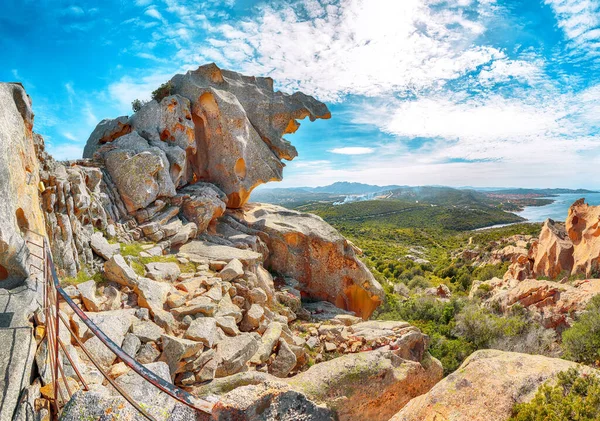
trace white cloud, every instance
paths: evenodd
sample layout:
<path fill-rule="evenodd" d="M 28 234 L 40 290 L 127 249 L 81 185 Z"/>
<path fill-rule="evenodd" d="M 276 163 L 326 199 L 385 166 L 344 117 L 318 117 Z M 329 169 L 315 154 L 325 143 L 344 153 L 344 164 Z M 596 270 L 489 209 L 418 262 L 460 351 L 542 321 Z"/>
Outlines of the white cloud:
<path fill-rule="evenodd" d="M 73 104 L 73 100 L 75 96 L 75 93 L 72 82 L 69 82 L 64 85 L 68 95 L 69 102 L 72 106 Z"/>
<path fill-rule="evenodd" d="M 143 13 L 146 15 L 156 19 L 159 20 L 163 21 L 164 19 L 162 15 L 157 9 L 153 8 L 149 8 Z"/>
<path fill-rule="evenodd" d="M 495 59 L 504 58 L 504 53 L 493 47 L 475 45 L 473 41 L 485 31 L 484 25 L 476 18 L 468 18 L 464 10 L 466 2 L 460 2 L 451 10 L 439 11 L 430 5 L 437 3 L 433 0 L 345 0 L 325 5 L 314 0 L 300 0 L 296 5 L 264 6 L 259 17 L 235 25 L 227 24 L 212 29 L 215 39 L 227 41 L 227 47 L 219 50 L 194 47 L 180 52 L 179 57 L 183 59 L 191 57 L 196 53 L 209 59 L 219 58 L 222 65 L 237 67 L 249 74 L 269 75 L 287 90 L 300 90 L 327 100 L 338 100 L 346 94 L 378 96 L 391 91 L 413 91 L 439 86 Z M 481 3 L 478 16 L 485 20 L 491 11 L 489 5 Z M 316 18 L 309 20 L 302 17 L 304 13 Z"/>
<path fill-rule="evenodd" d="M 119 113 L 127 114 L 131 112 L 131 104 L 134 99 L 147 100 L 151 100 L 150 93 L 163 83 L 171 79 L 173 75 L 172 73 L 157 73 L 151 75 L 139 78 L 125 77 L 119 81 L 109 85 L 109 97 L 116 102 Z"/>
<path fill-rule="evenodd" d="M 297 159 L 288 164 L 287 165 L 293 168 L 313 168 L 311 169 L 319 168 L 321 169 L 325 167 L 329 167 L 331 163 L 330 161 L 326 160 L 320 160 L 306 161 L 298 159 Z"/>
<path fill-rule="evenodd" d="M 363 155 L 370 154 L 374 152 L 374 148 L 364 147 L 342 147 L 340 148 L 335 148 L 328 151 L 328 152 L 336 154 L 347 155 Z"/>
<path fill-rule="evenodd" d="M 556 17 L 558 25 L 563 31 L 566 38 L 570 41 L 571 47 L 574 51 L 576 56 L 591 58 L 600 58 L 600 1 L 596 0 L 544 0 L 551 7 Z"/>
<path fill-rule="evenodd" d="M 86 13 L 85 12 L 80 6 L 74 5 L 63 10 L 63 15 L 67 15 L 77 17 L 82 16 Z"/>
<path fill-rule="evenodd" d="M 62 132 L 62 135 L 66 138 L 73 141 L 77 141 L 78 140 L 76 136 L 69 132 Z"/>

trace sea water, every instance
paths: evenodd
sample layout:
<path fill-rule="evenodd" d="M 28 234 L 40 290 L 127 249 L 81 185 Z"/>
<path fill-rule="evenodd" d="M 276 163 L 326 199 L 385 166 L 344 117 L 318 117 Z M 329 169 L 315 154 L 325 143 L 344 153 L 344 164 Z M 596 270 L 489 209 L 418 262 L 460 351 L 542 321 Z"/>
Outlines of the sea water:
<path fill-rule="evenodd" d="M 555 201 L 549 205 L 541 206 L 534 206 L 526 207 L 523 211 L 515 213 L 531 222 L 542 222 L 549 218 L 559 221 L 564 221 L 567 217 L 569 207 L 577 200 L 584 197 L 587 204 L 594 205 L 600 205 L 600 193 L 580 193 L 576 194 L 562 194 L 547 198 Z"/>

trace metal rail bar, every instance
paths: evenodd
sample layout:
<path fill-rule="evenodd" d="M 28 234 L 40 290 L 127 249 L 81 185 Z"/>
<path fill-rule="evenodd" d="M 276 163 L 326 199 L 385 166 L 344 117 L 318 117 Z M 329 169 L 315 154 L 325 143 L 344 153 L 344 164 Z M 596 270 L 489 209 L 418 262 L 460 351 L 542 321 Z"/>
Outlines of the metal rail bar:
<path fill-rule="evenodd" d="M 90 352 L 86 349 L 84 345 L 78 337 L 74 333 L 68 325 L 62 314 L 59 314 L 59 317 L 67 328 L 82 350 L 94 365 L 111 385 L 118 391 L 120 395 L 124 397 L 132 406 L 146 418 L 151 421 L 155 421 L 157 420 L 153 417 L 146 411 L 117 384 L 105 371 L 102 367 L 95 359 Z"/>
<path fill-rule="evenodd" d="M 59 302 L 62 298 L 95 336 L 127 366 L 147 381 L 174 399 L 202 413 L 210 414 L 214 405 L 213 403 L 194 397 L 188 393 L 156 375 L 127 354 L 103 332 L 98 327 L 68 295 L 62 288 L 58 278 L 47 238 L 38 232 L 27 230 L 43 239 L 42 246 L 32 241 L 30 243 L 43 249 L 44 260 L 38 255 L 31 253 L 36 257 L 44 261 L 44 269 L 39 268 L 44 274 L 45 285 L 43 289 L 44 295 L 44 310 L 48 343 L 48 349 L 51 364 L 52 380 L 56 392 L 54 402 L 55 412 L 58 416 L 60 406 L 58 397 L 59 393 L 64 403 L 65 401 L 58 379 L 59 369 L 64 380 L 64 372 L 60 366 L 58 350 L 60 346 L 74 369 L 85 390 L 89 390 L 87 383 L 73 362 L 59 336 L 59 318 L 85 354 L 107 380 L 137 411 L 150 421 L 157 421 L 138 404 L 121 388 L 108 375 L 100 365 L 92 356 L 64 318 L 60 311 Z M 65 378 L 64 382 L 70 396 L 71 392 Z"/>
<path fill-rule="evenodd" d="M 99 338 L 104 345 L 108 348 L 129 367 L 156 387 L 180 402 L 196 410 L 211 414 L 214 404 L 201 399 L 197 399 L 187 392 L 166 381 L 140 364 L 134 359 L 126 353 L 117 345 L 101 330 L 94 323 L 73 301 L 60 286 L 53 261 L 48 259 L 49 266 L 56 291 L 60 294 L 65 301 L 90 330 L 93 334 Z M 199 403 L 194 403 L 195 399 Z"/>
<path fill-rule="evenodd" d="M 75 372 L 79 380 L 82 384 L 84 388 L 85 391 L 89 391 L 89 387 L 87 383 L 83 377 L 80 372 L 69 353 L 68 353 L 66 348 L 59 336 L 58 341 L 58 342 L 60 346 L 68 360 L 71 366 Z"/>

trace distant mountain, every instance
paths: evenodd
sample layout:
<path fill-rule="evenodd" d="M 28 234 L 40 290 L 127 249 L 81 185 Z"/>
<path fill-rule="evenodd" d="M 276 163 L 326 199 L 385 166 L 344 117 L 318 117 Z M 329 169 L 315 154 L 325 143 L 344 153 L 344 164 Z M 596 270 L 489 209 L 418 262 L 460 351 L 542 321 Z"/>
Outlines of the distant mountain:
<path fill-rule="evenodd" d="M 337 182 L 328 186 L 312 187 L 306 187 L 262 189 L 256 190 L 252 193 L 251 201 L 258 202 L 264 202 L 276 204 L 282 204 L 290 207 L 294 207 L 306 203 L 323 201 L 338 202 L 347 202 L 350 196 L 354 198 L 362 196 L 371 199 L 379 193 L 383 195 L 401 187 L 396 185 L 386 186 L 379 186 L 360 183 L 342 182 Z"/>
<path fill-rule="evenodd" d="M 461 187 L 461 189 L 469 189 L 484 192 L 503 194 L 512 194 L 525 195 L 536 194 L 545 195 L 568 194 L 581 194 L 598 193 L 598 191 L 583 189 L 548 188 L 508 188 L 500 187 L 488 188 L 466 187 Z"/>
<path fill-rule="evenodd" d="M 343 204 L 380 198 L 426 203 L 434 205 L 449 205 L 456 206 L 477 204 L 498 206 L 508 211 L 515 211 L 522 210 L 523 206 L 540 206 L 546 204 L 541 197 L 548 197 L 563 194 L 581 194 L 598 193 L 594 191 L 581 189 L 548 188 L 544 189 L 516 188 L 486 188 L 466 187 L 456 188 L 444 186 L 402 186 L 394 185 L 380 186 L 361 183 L 347 182 L 337 182 L 330 185 L 317 187 L 307 187 L 260 189 L 252 193 L 251 201 L 273 203 L 295 208 L 311 203 L 324 202 L 331 202 L 335 204 Z"/>
<path fill-rule="evenodd" d="M 341 194 L 348 195 L 374 193 L 393 190 L 402 187 L 397 185 L 381 186 L 352 182 L 337 182 L 327 186 L 311 188 L 304 188 L 312 192 L 319 193 Z"/>

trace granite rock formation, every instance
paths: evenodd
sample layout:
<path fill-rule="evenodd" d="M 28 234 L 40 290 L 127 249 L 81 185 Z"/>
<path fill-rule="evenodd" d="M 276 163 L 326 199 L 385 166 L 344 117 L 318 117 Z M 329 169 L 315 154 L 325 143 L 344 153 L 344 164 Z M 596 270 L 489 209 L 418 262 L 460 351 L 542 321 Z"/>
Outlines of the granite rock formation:
<path fill-rule="evenodd" d="M 290 160 L 297 156 L 296 150 L 282 135 L 295 133 L 299 126 L 298 119 L 330 118 L 330 113 L 326 106 L 309 96 L 299 93 L 291 95 L 274 91 L 272 79 L 244 76 L 234 72 L 219 69 L 214 63 L 174 77 L 168 84 L 172 94 L 161 99 L 160 103 L 154 100 L 144 104 L 140 110 L 127 120 L 123 117 L 113 120 L 103 120 L 89 138 L 84 151 L 84 158 L 104 157 L 108 170 L 119 190 L 128 193 L 126 202 L 129 211 L 146 207 L 157 198 L 174 196 L 173 188 L 200 181 L 211 182 L 227 194 L 227 207 L 238 208 L 248 201 L 251 191 L 261 183 L 282 180 L 283 159 Z M 147 191 L 142 191 L 142 186 L 135 190 L 122 175 L 135 168 Z M 127 168 L 113 165 L 125 159 Z M 127 137 L 126 141 L 119 142 L 119 137 Z M 170 181 L 164 174 L 170 174 Z"/>

